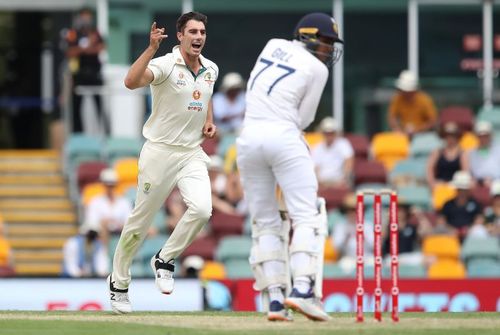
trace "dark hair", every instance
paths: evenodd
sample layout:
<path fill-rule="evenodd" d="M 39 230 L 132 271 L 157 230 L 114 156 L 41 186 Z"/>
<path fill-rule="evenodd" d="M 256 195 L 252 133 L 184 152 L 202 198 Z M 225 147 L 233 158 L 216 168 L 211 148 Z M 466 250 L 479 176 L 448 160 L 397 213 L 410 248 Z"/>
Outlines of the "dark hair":
<path fill-rule="evenodd" d="M 180 16 L 177 21 L 176 26 L 177 32 L 183 32 L 184 29 L 186 25 L 189 20 L 194 20 L 202 22 L 206 27 L 207 23 L 207 16 L 201 13 L 197 12 L 189 12 Z"/>

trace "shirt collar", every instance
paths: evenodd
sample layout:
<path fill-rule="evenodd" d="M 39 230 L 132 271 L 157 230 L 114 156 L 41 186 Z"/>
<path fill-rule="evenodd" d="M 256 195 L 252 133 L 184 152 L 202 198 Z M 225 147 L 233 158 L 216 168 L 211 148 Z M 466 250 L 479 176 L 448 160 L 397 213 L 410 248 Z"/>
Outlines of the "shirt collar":
<path fill-rule="evenodd" d="M 180 47 L 181 46 L 177 45 L 173 47 L 172 52 L 174 56 L 175 62 L 177 64 L 185 65 L 186 67 L 186 64 L 184 60 L 180 51 Z M 200 60 L 201 65 L 205 68 L 206 66 L 206 58 L 200 54 L 199 58 Z"/>

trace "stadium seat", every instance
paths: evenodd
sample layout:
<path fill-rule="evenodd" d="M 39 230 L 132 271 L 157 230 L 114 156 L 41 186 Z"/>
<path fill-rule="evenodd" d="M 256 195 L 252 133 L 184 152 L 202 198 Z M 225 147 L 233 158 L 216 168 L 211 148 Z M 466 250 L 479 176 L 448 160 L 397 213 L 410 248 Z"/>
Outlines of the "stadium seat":
<path fill-rule="evenodd" d="M 121 158 L 132 157 L 137 158 L 139 155 L 142 148 L 143 143 L 141 139 L 136 138 L 116 137 L 110 137 L 106 142 L 104 150 L 106 154 L 107 159 L 110 164 Z"/>
<path fill-rule="evenodd" d="M 347 187 L 321 187 L 318 191 L 318 196 L 325 198 L 326 206 L 327 210 L 329 210 L 337 208 L 341 205 L 344 198 L 351 190 Z"/>
<path fill-rule="evenodd" d="M 464 106 L 451 106 L 444 108 L 440 111 L 439 116 L 439 124 L 442 125 L 448 122 L 455 122 L 462 130 L 467 131 L 471 130 L 473 128 L 474 120 L 474 114 L 472 110 L 468 107 Z"/>
<path fill-rule="evenodd" d="M 81 193 L 81 191 L 85 185 L 92 183 L 99 182 L 100 180 L 100 172 L 104 169 L 108 167 L 107 163 L 100 161 L 90 161 L 88 162 L 84 162 L 79 165 L 77 171 L 77 177 L 78 189 Z"/>
<path fill-rule="evenodd" d="M 136 187 L 137 183 L 138 173 L 138 158 L 123 158 L 116 161 L 113 167 L 117 174 L 118 178 L 118 186 L 121 190 L 125 191 L 129 187 Z"/>
<path fill-rule="evenodd" d="M 228 279 L 242 279 L 253 278 L 253 273 L 250 265 L 248 260 L 238 259 L 228 259 L 224 264 L 225 269 L 226 273 Z"/>
<path fill-rule="evenodd" d="M 497 238 L 493 237 L 478 238 L 468 237 L 464 240 L 461 254 L 462 258 L 466 264 L 476 259 L 490 259 L 494 261 L 500 261 L 500 243 Z"/>
<path fill-rule="evenodd" d="M 441 259 L 459 260 L 461 249 L 459 240 L 456 236 L 446 235 L 432 235 L 424 238 L 422 244 L 422 251 L 425 256 L 434 256 Z"/>
<path fill-rule="evenodd" d="M 494 133 L 495 132 L 500 132 L 500 107 L 496 106 L 498 107 L 484 107 L 480 109 L 477 116 L 477 120 L 485 121 L 489 121 L 492 124 Z"/>
<path fill-rule="evenodd" d="M 234 145 L 236 141 L 236 135 L 232 134 L 224 134 L 224 136 L 220 138 L 217 148 L 217 155 L 219 155 L 223 160 L 226 156 L 226 154 L 230 147 Z"/>
<path fill-rule="evenodd" d="M 397 188 L 398 196 L 400 200 L 404 199 L 406 203 L 410 204 L 412 206 L 416 206 L 424 210 L 431 209 L 432 205 L 431 200 L 432 199 L 431 192 L 428 187 L 424 186 L 414 185 L 408 185 L 406 186 L 401 186 Z"/>
<path fill-rule="evenodd" d="M 214 253 L 216 249 L 217 241 L 211 236 L 203 236 L 205 237 L 200 237 L 194 240 L 191 245 L 190 244 L 182 254 L 181 257 L 184 258 L 191 255 L 197 255 L 201 257 L 206 260 L 213 260 L 214 256 Z"/>
<path fill-rule="evenodd" d="M 466 270 L 464 265 L 459 261 L 447 259 L 443 259 L 445 260 L 440 260 L 430 266 L 428 272 L 428 279 L 464 279 L 466 276 Z"/>
<path fill-rule="evenodd" d="M 420 158 L 416 158 L 410 157 L 410 158 L 403 160 L 397 162 L 393 168 L 389 173 L 389 180 L 390 184 L 397 186 L 410 185 L 421 184 L 425 182 L 426 178 L 426 171 L 427 159 L 426 157 Z"/>
<path fill-rule="evenodd" d="M 217 247 L 215 255 L 215 259 L 220 262 L 224 263 L 228 260 L 233 259 L 239 259 L 248 260 L 250 255 L 250 251 L 252 244 L 252 238 L 248 236 L 243 236 L 226 236 L 221 239 Z"/>
<path fill-rule="evenodd" d="M 365 159 L 369 158 L 368 157 L 369 149 L 370 146 L 368 138 L 364 135 L 349 133 L 345 133 L 344 136 L 351 144 L 353 148 L 354 152 L 356 158 Z"/>
<path fill-rule="evenodd" d="M 323 141 L 323 134 L 320 132 L 308 132 L 306 133 L 305 133 L 304 137 L 310 149 L 312 149 L 316 146 Z"/>
<path fill-rule="evenodd" d="M 427 132 L 425 133 L 416 134 L 412 139 L 410 145 L 410 153 L 411 157 L 418 158 L 426 158 L 435 150 L 442 147 L 442 142 L 437 133 L 433 132 Z"/>
<path fill-rule="evenodd" d="M 328 235 L 331 236 L 335 224 L 341 221 L 344 221 L 345 219 L 344 215 L 337 209 L 333 209 L 335 210 L 328 210 L 327 214 L 328 230 Z"/>
<path fill-rule="evenodd" d="M 81 196 L 81 203 L 85 206 L 87 206 L 93 198 L 98 197 L 96 196 L 104 195 L 106 191 L 105 185 L 99 182 L 97 183 L 92 183 L 88 184 L 82 189 Z"/>
<path fill-rule="evenodd" d="M 408 158 L 410 150 L 410 143 L 407 136 L 399 132 L 385 132 L 381 133 L 378 133 L 372 138 L 371 149 L 374 159 L 384 164 L 387 171 L 391 170 L 397 161 Z"/>
<path fill-rule="evenodd" d="M 400 262 L 398 271 L 400 278 L 405 278 L 419 279 L 427 277 L 427 272 L 426 268 L 422 265 L 412 264 L 401 264 Z M 390 265 L 384 265 L 383 270 L 383 277 L 390 278 L 391 274 L 390 272 L 391 270 Z"/>
<path fill-rule="evenodd" d="M 338 254 L 333 244 L 333 240 L 328 235 L 325 240 L 324 250 L 323 254 L 325 263 L 332 263 L 336 261 L 338 257 Z"/>
<path fill-rule="evenodd" d="M 474 149 L 478 147 L 479 143 L 479 141 L 477 137 L 473 132 L 469 131 L 463 134 L 460 140 L 459 144 L 461 149 L 465 151 Z"/>
<path fill-rule="evenodd" d="M 439 183 L 434 186 L 432 193 L 432 200 L 433 206 L 436 211 L 440 210 L 445 203 L 456 196 L 456 190 L 451 184 L 447 183 Z"/>
<path fill-rule="evenodd" d="M 336 263 L 326 263 L 325 265 L 324 263 L 323 274 L 324 278 L 327 279 L 350 278 L 354 278 L 354 273 L 350 272 L 345 272 L 343 268 Z"/>
<path fill-rule="evenodd" d="M 489 187 L 488 187 L 484 185 L 477 185 L 471 189 L 471 194 L 474 199 L 480 203 L 483 208 L 486 207 L 491 206 L 493 200 L 490 191 Z"/>
<path fill-rule="evenodd" d="M 151 259 L 164 245 L 169 237 L 167 234 L 158 234 L 158 235 L 146 238 L 141 246 L 138 251 L 135 257 L 135 260 L 142 262 L 149 268 L 149 264 Z"/>
<path fill-rule="evenodd" d="M 213 210 L 212 216 L 210 221 L 211 225 L 212 231 L 217 240 L 225 236 L 230 235 L 242 235 L 244 223 L 246 218 L 242 215 L 236 214 L 228 214 L 217 210 Z"/>
<path fill-rule="evenodd" d="M 199 278 L 202 280 L 221 280 L 226 279 L 226 274 L 224 266 L 222 263 L 214 261 L 205 261 L 204 265 L 202 269 L 199 273 Z"/>
<path fill-rule="evenodd" d="M 82 134 L 72 134 L 67 140 L 64 147 L 64 155 L 66 159 L 66 172 L 73 170 L 81 163 L 87 161 L 93 161 L 101 159 L 101 142 L 97 139 L 93 137 Z"/>
<path fill-rule="evenodd" d="M 215 137 L 211 139 L 207 138 L 205 138 L 201 145 L 206 154 L 210 156 L 216 154 L 217 152 L 218 141 L 219 141 L 218 137 Z"/>
<path fill-rule="evenodd" d="M 473 259 L 467 262 L 467 274 L 469 278 L 500 278 L 500 262 L 490 259 L 483 259 L 479 258 L 477 259 Z"/>
<path fill-rule="evenodd" d="M 386 171 L 384 165 L 378 161 L 364 160 L 356 160 L 354 166 L 354 184 L 357 185 L 364 183 L 380 183 L 385 184 L 387 179 Z"/>

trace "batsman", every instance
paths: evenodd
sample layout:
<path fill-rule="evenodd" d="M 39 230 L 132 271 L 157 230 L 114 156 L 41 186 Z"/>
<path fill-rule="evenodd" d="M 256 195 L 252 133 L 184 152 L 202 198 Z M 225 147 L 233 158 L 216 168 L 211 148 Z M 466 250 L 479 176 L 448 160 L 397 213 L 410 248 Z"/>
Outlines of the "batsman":
<path fill-rule="evenodd" d="M 292 319 L 289 309 L 295 310 L 316 321 L 328 321 L 329 317 L 321 304 L 322 288 L 323 251 L 326 232 L 326 213 L 323 200 L 317 198 L 318 183 L 315 175 L 313 163 L 306 143 L 303 137 L 303 130 L 311 124 L 315 117 L 317 108 L 329 74 L 328 67 L 336 63 L 342 55 L 343 43 L 339 36 L 337 24 L 333 18 L 323 13 L 312 13 L 303 17 L 296 26 L 293 40 L 271 39 L 266 45 L 259 56 L 249 78 L 246 96 L 246 110 L 243 128 L 237 140 L 237 161 L 245 194 L 253 221 L 252 230 L 253 244 L 250 257 L 250 261 L 255 278 L 254 288 L 261 292 L 269 321 L 288 321 Z M 280 206 L 274 192 L 277 186 L 281 189 L 290 220 L 280 216 Z M 291 223 L 293 234 L 290 244 L 288 238 Z"/>

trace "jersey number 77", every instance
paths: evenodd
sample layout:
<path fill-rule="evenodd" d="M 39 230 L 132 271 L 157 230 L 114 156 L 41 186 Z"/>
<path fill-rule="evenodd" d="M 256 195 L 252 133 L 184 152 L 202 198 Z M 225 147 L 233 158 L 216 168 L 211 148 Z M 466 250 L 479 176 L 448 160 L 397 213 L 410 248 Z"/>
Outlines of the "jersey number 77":
<path fill-rule="evenodd" d="M 282 69 L 286 72 L 285 73 L 277 78 L 276 79 L 270 86 L 267 92 L 267 95 L 269 95 L 276 84 L 283 79 L 288 76 L 292 74 L 297 70 L 293 68 L 288 66 L 287 66 L 268 60 L 264 58 L 259 58 L 259 62 L 264 63 L 265 65 L 254 77 L 250 86 L 250 90 L 252 90 L 256 80 L 262 73 L 271 67 L 272 67 L 275 63 L 278 68 Z"/>

